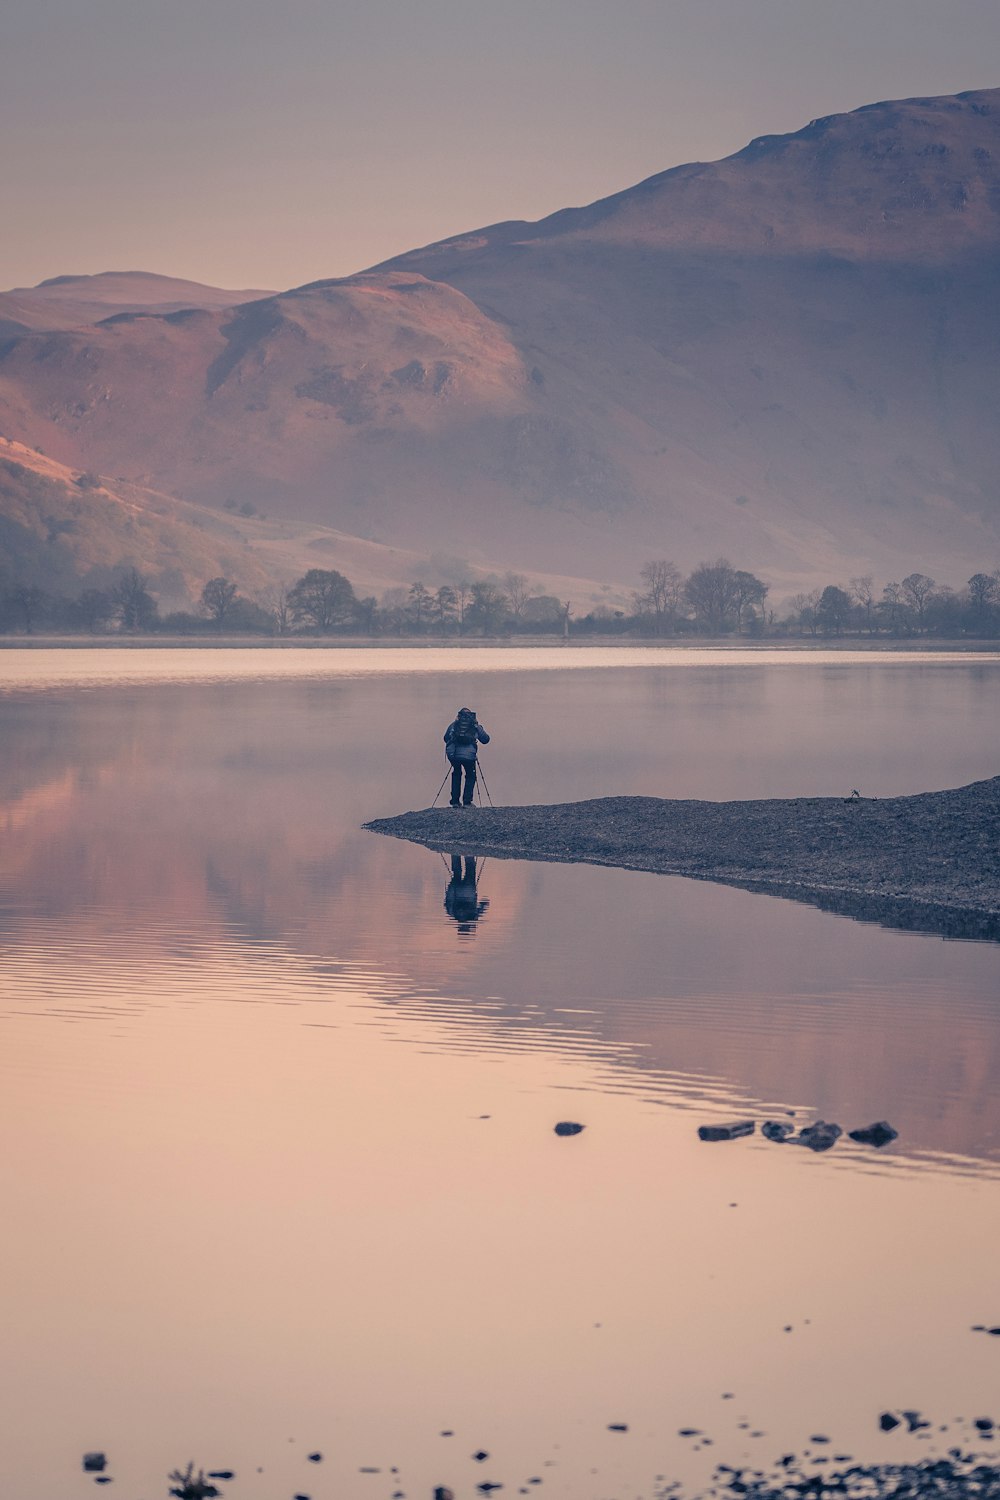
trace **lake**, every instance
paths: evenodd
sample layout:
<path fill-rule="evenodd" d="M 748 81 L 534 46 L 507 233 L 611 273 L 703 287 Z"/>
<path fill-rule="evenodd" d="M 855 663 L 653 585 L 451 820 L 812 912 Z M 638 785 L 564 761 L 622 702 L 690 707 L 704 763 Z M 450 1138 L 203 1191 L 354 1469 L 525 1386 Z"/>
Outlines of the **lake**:
<path fill-rule="evenodd" d="M 450 1486 L 461 1500 L 482 1485 L 582 1500 L 657 1496 L 672 1479 L 698 1490 L 716 1462 L 764 1467 L 789 1450 L 884 1460 L 969 1442 L 969 1420 L 999 1413 L 1000 1341 L 972 1327 L 1000 1325 L 1000 946 L 901 932 L 758 894 L 646 873 L 486 859 L 475 868 L 362 830 L 363 821 L 430 804 L 445 769 L 440 735 L 462 702 L 474 707 L 493 737 L 482 764 L 495 803 L 547 802 L 628 793 L 712 799 L 923 792 L 996 775 L 1000 728 L 1000 656 L 551 648 L 542 650 L 10 651 L 0 652 L 0 1069 L 4 1414 L 0 1492 L 20 1500 L 60 1500 L 85 1493 L 82 1452 L 105 1449 L 118 1496 L 157 1500 L 178 1464 L 235 1469 L 231 1499 L 388 1500 Z M 698 1124 L 741 1116 L 836 1120 L 848 1129 L 888 1117 L 901 1136 L 882 1152 L 843 1141 L 824 1156 L 752 1139 L 702 1144 Z M 922 1410 L 932 1427 L 881 1434 L 880 1411 Z M 558 1120 L 583 1122 L 582 1135 L 557 1138 Z"/>

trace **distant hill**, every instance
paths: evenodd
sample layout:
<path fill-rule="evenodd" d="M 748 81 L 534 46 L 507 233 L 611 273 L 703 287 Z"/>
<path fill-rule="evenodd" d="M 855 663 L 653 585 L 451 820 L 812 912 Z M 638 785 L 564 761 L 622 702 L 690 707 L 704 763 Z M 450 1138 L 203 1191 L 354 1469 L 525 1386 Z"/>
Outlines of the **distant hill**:
<path fill-rule="evenodd" d="M 232 291 L 150 273 L 131 271 L 98 273 L 93 275 L 63 275 L 44 281 L 35 287 L 0 292 L 0 335 L 36 330 L 68 329 L 94 323 L 119 313 L 170 312 L 190 308 L 224 308 L 273 294 L 267 291 L 242 290 Z"/>
<path fill-rule="evenodd" d="M 0 343 L 0 429 L 77 467 L 110 472 L 207 507 L 250 503 L 290 522 L 326 525 L 367 542 L 424 555 L 439 549 L 477 563 L 630 584 L 647 557 L 672 556 L 684 569 L 721 553 L 772 582 L 776 594 L 869 571 L 884 579 L 919 569 L 956 583 L 1000 561 L 1000 361 L 1000 90 L 880 104 L 815 122 L 793 135 L 761 138 L 723 162 L 679 167 L 586 208 L 565 210 L 535 224 L 497 224 L 409 253 L 357 277 L 324 281 L 234 307 L 117 315 L 94 326 L 17 335 Z"/>
<path fill-rule="evenodd" d="M 458 557 L 388 547 L 317 523 L 298 523 L 258 513 L 219 512 L 119 479 L 74 470 L 18 443 L 0 436 L 0 593 L 15 583 L 35 585 L 72 598 L 82 586 L 105 586 L 122 568 L 134 566 L 147 577 L 164 610 L 184 608 L 197 601 L 205 581 L 221 574 L 235 581 L 246 596 L 255 597 L 295 580 L 311 568 L 335 568 L 347 574 L 361 596 L 384 593 L 419 578 L 453 580 L 471 572 Z M 591 580 L 542 573 L 535 576 L 542 591 L 571 598 L 579 609 L 622 602 Z"/>
<path fill-rule="evenodd" d="M 269 583 L 269 569 L 250 555 L 234 527 L 227 534 L 213 515 L 206 526 L 193 509 L 162 495 L 88 472 L 78 472 L 12 441 L 0 438 L 0 586 L 14 582 L 38 585 L 55 593 L 75 594 L 82 583 L 103 587 L 121 567 L 135 566 L 149 578 L 167 608 L 186 604 L 209 577 L 224 573 L 236 578 L 248 592 Z"/>

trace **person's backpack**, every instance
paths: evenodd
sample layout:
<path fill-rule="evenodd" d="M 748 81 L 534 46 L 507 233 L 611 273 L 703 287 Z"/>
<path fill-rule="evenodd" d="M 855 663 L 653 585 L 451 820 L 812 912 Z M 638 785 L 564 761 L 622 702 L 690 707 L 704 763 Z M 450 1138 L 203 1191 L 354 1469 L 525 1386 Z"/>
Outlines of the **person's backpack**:
<path fill-rule="evenodd" d="M 476 725 L 477 726 L 476 714 L 470 710 L 462 709 L 455 720 L 454 732 L 452 738 L 455 745 L 468 745 L 477 743 Z"/>

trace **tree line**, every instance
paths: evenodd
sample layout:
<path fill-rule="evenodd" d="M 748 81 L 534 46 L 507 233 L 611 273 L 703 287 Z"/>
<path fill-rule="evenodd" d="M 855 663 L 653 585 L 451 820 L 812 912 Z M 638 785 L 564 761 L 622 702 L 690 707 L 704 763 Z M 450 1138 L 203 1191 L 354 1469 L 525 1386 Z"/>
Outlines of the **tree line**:
<path fill-rule="evenodd" d="M 656 636 L 687 634 L 719 635 L 841 637 L 846 635 L 901 638 L 918 636 L 995 638 L 1000 635 L 1000 570 L 974 573 L 960 591 L 918 571 L 879 587 L 872 574 L 853 577 L 847 585 L 830 583 L 807 594 L 795 594 L 777 609 L 769 604 L 770 587 L 755 575 L 733 567 L 725 558 L 699 565 L 686 579 L 672 562 L 663 559 L 647 562 L 640 571 L 643 588 L 634 595 L 635 613 L 628 626 Z"/>
<path fill-rule="evenodd" d="M 106 587 L 85 586 L 75 597 L 47 593 L 35 585 L 8 587 L 0 596 L 0 629 L 6 633 L 69 632 L 95 634 L 372 636 L 631 635 L 659 638 L 689 636 L 802 637 L 885 636 L 897 638 L 920 636 L 994 638 L 1000 636 L 1000 569 L 974 574 L 959 591 L 918 572 L 878 587 L 870 574 L 794 596 L 777 609 L 769 604 L 770 586 L 757 576 L 722 559 L 701 564 L 686 576 L 667 558 L 645 562 L 629 608 L 598 606 L 582 615 L 517 572 L 429 588 L 421 580 L 376 597 L 359 597 L 349 579 L 337 570 L 311 569 L 290 585 L 279 585 L 246 598 L 231 579 L 219 576 L 204 583 L 197 610 L 161 613 L 151 580 L 134 567 L 121 569 Z"/>

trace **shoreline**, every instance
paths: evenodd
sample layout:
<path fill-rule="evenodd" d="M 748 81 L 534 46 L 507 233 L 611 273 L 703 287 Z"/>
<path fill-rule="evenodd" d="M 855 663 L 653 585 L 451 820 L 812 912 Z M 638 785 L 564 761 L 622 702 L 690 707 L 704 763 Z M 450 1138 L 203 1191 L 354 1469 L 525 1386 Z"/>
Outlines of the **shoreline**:
<path fill-rule="evenodd" d="M 365 829 L 444 852 L 551 862 L 582 863 L 704 880 L 795 900 L 860 920 L 953 938 L 1000 942 L 1000 775 L 958 789 L 881 799 L 830 797 L 721 802 L 613 796 L 576 803 L 456 811 L 447 807 L 411 812 L 366 823 Z"/>
<path fill-rule="evenodd" d="M 350 650 L 560 649 L 575 651 L 597 648 L 703 652 L 736 651 L 766 655 L 777 652 L 894 654 L 898 653 L 1000 655 L 999 639 L 894 638 L 842 637 L 832 639 L 789 637 L 759 639 L 737 636 L 707 637 L 576 636 L 568 639 L 553 635 L 467 637 L 293 636 L 201 636 L 17 635 L 0 637 L 1 651 L 88 650 L 278 650 L 298 649 L 327 651 Z"/>

